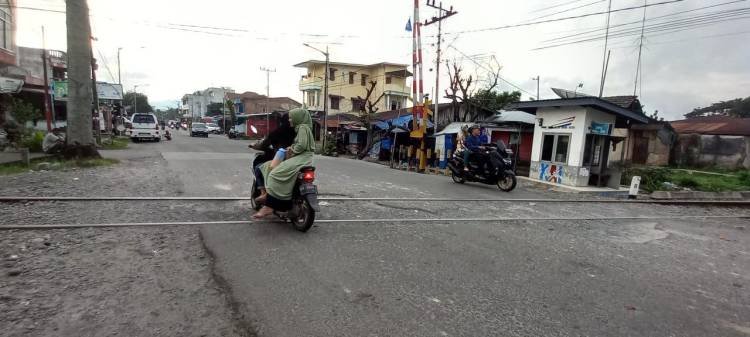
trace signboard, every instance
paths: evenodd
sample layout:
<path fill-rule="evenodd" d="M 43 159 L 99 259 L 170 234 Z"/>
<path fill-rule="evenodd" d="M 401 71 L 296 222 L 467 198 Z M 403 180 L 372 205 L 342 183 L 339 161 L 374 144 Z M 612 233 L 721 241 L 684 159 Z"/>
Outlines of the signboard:
<path fill-rule="evenodd" d="M 107 83 L 103 82 L 97 82 L 97 94 L 99 99 L 114 100 L 123 100 L 123 93 L 122 86 L 118 84 Z M 54 96 L 56 100 L 66 100 L 68 96 L 68 81 L 53 81 L 53 90 Z"/>
<path fill-rule="evenodd" d="M 602 123 L 592 122 L 591 125 L 591 134 L 604 135 L 610 135 L 611 133 L 612 128 L 612 124 L 608 123 Z"/>
<path fill-rule="evenodd" d="M 24 83 L 22 80 L 5 77 L 0 77 L 0 93 L 18 93 L 21 89 Z"/>

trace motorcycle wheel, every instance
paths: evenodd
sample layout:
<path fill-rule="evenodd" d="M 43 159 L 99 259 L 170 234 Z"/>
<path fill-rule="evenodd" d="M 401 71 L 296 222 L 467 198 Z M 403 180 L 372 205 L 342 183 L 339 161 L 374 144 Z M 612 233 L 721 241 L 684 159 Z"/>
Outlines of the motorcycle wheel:
<path fill-rule="evenodd" d="M 256 211 L 260 210 L 262 206 L 263 205 L 258 204 L 255 200 L 260 194 L 257 188 L 256 183 L 254 180 L 251 189 L 251 207 Z"/>
<path fill-rule="evenodd" d="M 506 192 L 510 192 L 511 191 L 516 187 L 517 183 L 516 177 L 514 173 L 510 171 L 506 171 L 505 176 L 497 181 L 497 185 L 499 189 Z"/>
<path fill-rule="evenodd" d="M 315 218 L 315 212 L 309 204 L 307 200 L 303 199 L 294 201 L 298 204 L 294 206 L 299 208 L 296 216 L 292 216 L 290 220 L 292 224 L 295 229 L 301 232 L 307 232 L 312 226 L 314 222 Z"/>
<path fill-rule="evenodd" d="M 463 184 L 467 181 L 466 180 L 463 176 L 459 176 L 456 174 L 452 172 L 451 176 L 453 180 L 456 183 Z"/>

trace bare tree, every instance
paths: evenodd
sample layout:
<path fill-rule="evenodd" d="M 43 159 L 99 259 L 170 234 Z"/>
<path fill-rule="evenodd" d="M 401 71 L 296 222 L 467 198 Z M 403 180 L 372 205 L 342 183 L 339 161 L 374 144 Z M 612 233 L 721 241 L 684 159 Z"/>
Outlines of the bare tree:
<path fill-rule="evenodd" d="M 88 5 L 86 0 L 66 0 L 66 11 L 68 58 L 68 96 L 67 109 L 68 113 L 67 142 L 64 154 L 66 158 L 76 158 L 99 157 L 94 141 L 92 130 L 92 118 L 93 98 L 92 89 L 91 34 Z"/>
<path fill-rule="evenodd" d="M 365 88 L 365 97 L 358 96 L 357 98 L 360 104 L 364 104 L 364 106 L 360 105 L 359 109 L 360 119 L 367 131 L 366 144 L 365 148 L 359 155 L 360 159 L 364 158 L 371 149 L 373 142 L 373 131 L 371 123 L 372 119 L 372 115 L 376 113 L 379 109 L 377 106 L 384 97 L 386 92 L 381 93 L 376 99 L 372 97 L 378 81 L 369 81 L 370 86 Z"/>
<path fill-rule="evenodd" d="M 452 100 L 453 114 L 453 121 L 459 121 L 466 120 L 470 111 L 470 105 L 471 87 L 474 80 L 472 75 L 469 75 L 466 79 L 462 73 L 463 70 L 454 59 L 452 66 L 453 70 L 451 72 L 451 65 L 448 66 L 448 72 L 450 80 L 449 86 L 446 90 L 446 96 Z M 460 117 L 460 111 L 462 107 L 464 111 L 463 117 Z"/>

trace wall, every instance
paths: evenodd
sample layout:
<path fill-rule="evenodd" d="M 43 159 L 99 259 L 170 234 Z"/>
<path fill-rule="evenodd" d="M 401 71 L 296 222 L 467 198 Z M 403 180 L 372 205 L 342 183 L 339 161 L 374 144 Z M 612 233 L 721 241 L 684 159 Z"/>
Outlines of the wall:
<path fill-rule="evenodd" d="M 741 168 L 750 169 L 750 136 L 727 136 L 711 135 L 689 134 L 680 134 L 672 152 L 672 163 L 683 166 L 697 167 L 706 166 L 713 166 L 731 169 L 737 169 Z"/>

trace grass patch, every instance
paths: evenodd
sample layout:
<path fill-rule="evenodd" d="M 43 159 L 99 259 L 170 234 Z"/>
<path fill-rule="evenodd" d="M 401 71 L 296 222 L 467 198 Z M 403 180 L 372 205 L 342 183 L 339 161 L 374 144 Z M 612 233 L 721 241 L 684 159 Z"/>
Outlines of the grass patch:
<path fill-rule="evenodd" d="M 101 148 L 107 150 L 120 150 L 128 148 L 130 141 L 129 137 L 116 137 L 113 139 L 103 139 Z"/>
<path fill-rule="evenodd" d="M 57 171 L 75 168 L 88 168 L 114 165 L 120 162 L 119 160 L 106 158 L 78 160 L 65 160 L 53 158 L 42 158 L 33 160 L 28 167 L 22 163 L 13 163 L 0 165 L 0 175 L 10 175 L 24 173 L 33 170 L 40 170 Z"/>
<path fill-rule="evenodd" d="M 689 188 L 693 190 L 713 192 L 728 191 L 746 191 L 750 190 L 750 175 L 747 171 L 739 172 L 733 176 L 722 176 L 697 173 L 690 173 L 682 171 L 671 171 L 669 178 L 671 181 L 679 186 Z"/>

